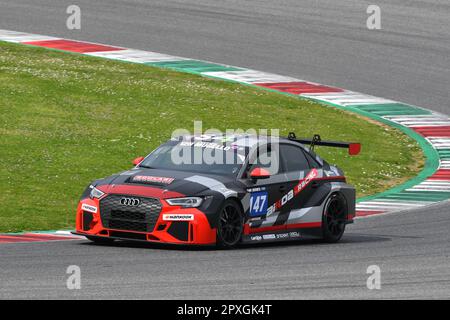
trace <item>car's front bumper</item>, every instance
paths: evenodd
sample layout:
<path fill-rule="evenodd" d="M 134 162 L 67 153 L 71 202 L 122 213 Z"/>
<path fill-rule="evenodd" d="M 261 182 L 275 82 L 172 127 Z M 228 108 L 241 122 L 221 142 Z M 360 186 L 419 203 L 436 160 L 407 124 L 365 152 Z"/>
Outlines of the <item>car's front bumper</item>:
<path fill-rule="evenodd" d="M 85 198 L 80 201 L 77 209 L 76 220 L 76 230 L 75 234 L 97 238 L 103 238 L 120 239 L 173 244 L 196 245 L 214 245 L 216 242 L 216 229 L 211 227 L 206 215 L 200 210 L 196 208 L 182 208 L 178 206 L 170 206 L 162 198 L 160 201 L 162 206 L 158 216 L 156 222 L 149 232 L 138 231 L 125 228 L 115 229 L 116 228 L 105 227 L 102 220 L 100 200 L 96 199 Z"/>

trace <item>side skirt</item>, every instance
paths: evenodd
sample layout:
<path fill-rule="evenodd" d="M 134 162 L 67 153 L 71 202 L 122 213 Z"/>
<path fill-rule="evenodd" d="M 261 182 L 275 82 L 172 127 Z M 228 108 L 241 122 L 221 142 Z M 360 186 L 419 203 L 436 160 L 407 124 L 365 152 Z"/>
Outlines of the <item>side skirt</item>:
<path fill-rule="evenodd" d="M 257 243 L 277 242 L 282 241 L 291 241 L 303 239 L 305 240 L 318 239 L 322 239 L 322 232 L 321 228 L 301 228 L 297 229 L 287 229 L 274 231 L 270 231 L 261 233 L 257 233 L 245 235 L 242 236 L 242 244 Z"/>

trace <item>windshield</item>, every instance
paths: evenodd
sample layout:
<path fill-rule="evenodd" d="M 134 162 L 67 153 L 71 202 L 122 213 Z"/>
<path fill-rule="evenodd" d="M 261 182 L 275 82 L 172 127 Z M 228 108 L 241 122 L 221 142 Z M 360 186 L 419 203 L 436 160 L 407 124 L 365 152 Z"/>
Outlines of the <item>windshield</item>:
<path fill-rule="evenodd" d="M 230 146 L 208 142 L 171 142 L 161 146 L 151 153 L 144 161 L 139 164 L 139 167 L 159 169 L 205 173 L 224 175 L 231 175 L 236 176 L 241 168 L 245 160 L 245 154 Z"/>

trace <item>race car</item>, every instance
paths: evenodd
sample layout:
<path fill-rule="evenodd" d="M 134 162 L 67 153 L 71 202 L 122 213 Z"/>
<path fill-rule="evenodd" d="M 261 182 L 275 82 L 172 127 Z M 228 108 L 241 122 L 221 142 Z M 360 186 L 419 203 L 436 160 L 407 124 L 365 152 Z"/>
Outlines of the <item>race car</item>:
<path fill-rule="evenodd" d="M 347 183 L 343 171 L 337 167 L 329 164 L 314 152 L 314 146 L 323 146 L 347 148 L 350 155 L 358 154 L 361 147 L 359 143 L 324 141 L 317 134 L 311 139 L 297 139 L 293 132 L 287 138 L 246 134 L 226 135 L 222 134 L 181 136 L 172 138 L 145 157 L 135 158 L 132 169 L 92 182 L 83 193 L 77 209 L 75 234 L 84 236 L 95 243 L 108 243 L 117 240 L 126 240 L 189 245 L 216 245 L 223 248 L 231 248 L 241 243 L 254 243 L 306 239 L 322 239 L 327 242 L 336 242 L 340 240 L 347 224 L 352 223 L 355 216 L 355 188 Z"/>

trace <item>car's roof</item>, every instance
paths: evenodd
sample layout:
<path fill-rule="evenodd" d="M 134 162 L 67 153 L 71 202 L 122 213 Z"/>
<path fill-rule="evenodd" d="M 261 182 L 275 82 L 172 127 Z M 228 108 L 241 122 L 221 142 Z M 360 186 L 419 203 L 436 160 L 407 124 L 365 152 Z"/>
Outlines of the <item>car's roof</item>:
<path fill-rule="evenodd" d="M 259 135 L 243 133 L 233 134 L 218 133 L 216 134 L 192 135 L 186 135 L 171 139 L 173 140 L 192 141 L 214 142 L 220 144 L 230 144 L 242 147 L 252 148 L 258 144 L 270 143 L 285 142 L 291 142 L 293 141 L 283 137 L 263 135 Z"/>
<path fill-rule="evenodd" d="M 242 133 L 225 134 L 221 133 L 213 133 L 215 134 L 192 135 L 183 135 L 171 138 L 167 143 L 171 145 L 187 143 L 183 146 L 190 147 L 200 147 L 227 150 L 233 150 L 239 154 L 247 157 L 250 152 L 258 147 L 268 143 L 272 144 L 285 143 L 301 147 L 313 157 L 321 164 L 324 163 L 323 159 L 314 152 L 307 146 L 295 140 L 292 140 L 288 138 L 275 136 L 261 135 Z"/>

